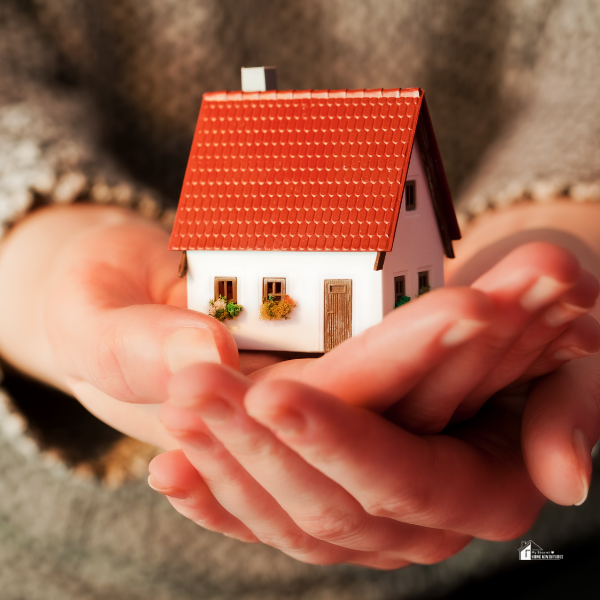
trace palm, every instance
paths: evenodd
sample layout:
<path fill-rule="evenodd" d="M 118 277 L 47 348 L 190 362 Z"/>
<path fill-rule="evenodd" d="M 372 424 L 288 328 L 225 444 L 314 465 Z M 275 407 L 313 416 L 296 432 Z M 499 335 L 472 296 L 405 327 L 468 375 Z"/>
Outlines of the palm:
<path fill-rule="evenodd" d="M 481 294 L 468 289 L 436 291 L 388 315 L 383 324 L 351 340 L 321 358 L 297 359 L 272 353 L 253 352 L 238 354 L 226 327 L 208 316 L 186 310 L 185 281 L 176 277 L 178 256 L 166 251 L 167 234 L 152 224 L 137 221 L 104 229 L 75 241 L 55 278 L 60 283 L 51 290 L 48 305 L 49 334 L 58 349 L 57 358 L 71 389 L 87 407 L 117 429 L 167 448 L 175 447 L 172 438 L 166 436 L 156 417 L 156 406 L 166 399 L 170 373 L 164 362 L 164 339 L 177 326 L 209 328 L 215 338 L 222 363 L 239 369 L 257 379 L 289 379 L 302 381 L 379 412 L 387 410 L 389 417 L 413 431 L 440 431 L 461 407 L 467 417 L 475 413 L 488 397 L 518 378 L 536 377 L 557 367 L 557 361 L 536 360 L 557 337 L 564 336 L 569 325 L 549 329 L 539 325 L 534 314 L 520 314 L 509 323 L 500 320 L 471 343 L 458 347 L 439 348 L 440 333 L 459 318 L 488 320 L 490 304 Z M 470 375 L 456 380 L 456 362 L 471 364 Z M 523 333 L 534 328 L 541 329 L 525 350 Z M 496 267 L 498 278 L 514 270 L 510 263 Z M 91 353 L 82 353 L 92 339 L 98 340 Z M 480 348 L 491 345 L 494 351 L 483 356 Z M 431 324 L 431 314 L 441 314 L 437 324 Z M 514 297 L 503 298 L 504 304 L 517 303 Z M 590 292 L 583 292 L 583 301 L 588 303 Z M 529 262 L 539 261 L 540 250 Z M 481 389 L 482 379 L 491 383 Z M 523 263 L 522 255 L 512 261 Z M 537 268 L 548 270 L 547 262 Z M 512 351 L 519 361 L 510 360 Z M 516 287 L 513 296 L 521 292 Z"/>

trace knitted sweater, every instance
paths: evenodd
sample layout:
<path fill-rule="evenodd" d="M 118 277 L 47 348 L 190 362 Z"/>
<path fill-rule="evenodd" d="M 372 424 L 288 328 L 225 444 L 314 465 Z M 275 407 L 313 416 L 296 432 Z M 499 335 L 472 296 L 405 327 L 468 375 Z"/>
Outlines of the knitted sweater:
<path fill-rule="evenodd" d="M 600 198 L 600 123 L 599 6 L 592 2 L 560 0 L 477 2 L 472 0 L 395 2 L 391 0 L 297 0 L 290 2 L 223 0 L 168 0 L 81 2 L 74 0 L 3 0 L 0 7 L 0 223 L 6 228 L 37 204 L 83 200 L 128 205 L 169 224 L 181 181 L 202 92 L 238 88 L 239 66 L 277 64 L 281 89 L 333 88 L 424 87 L 450 183 L 463 218 L 524 197 L 542 200 L 557 193 L 576 201 Z M 464 582 L 515 565 L 519 542 L 492 543 L 476 540 L 458 555 L 438 565 L 383 572 L 349 566 L 316 567 L 299 563 L 266 546 L 243 544 L 201 529 L 179 515 L 141 479 L 152 451 L 120 436 L 85 413 L 73 400 L 46 389 L 33 389 L 12 373 L 0 397 L 0 596 L 5 600 L 136 599 L 388 599 L 441 596 Z M 523 537 L 559 553 L 569 543 L 600 532 L 600 491 L 594 483 L 586 503 L 577 509 L 547 505 L 533 529 Z"/>

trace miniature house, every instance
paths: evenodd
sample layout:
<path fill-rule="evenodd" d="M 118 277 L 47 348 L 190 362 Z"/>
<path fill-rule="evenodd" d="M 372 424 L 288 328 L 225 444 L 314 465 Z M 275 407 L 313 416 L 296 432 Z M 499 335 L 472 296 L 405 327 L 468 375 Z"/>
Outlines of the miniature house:
<path fill-rule="evenodd" d="M 204 93 L 169 248 L 182 251 L 187 270 L 189 308 L 208 314 L 210 302 L 223 297 L 244 307 L 236 318 L 224 321 L 241 349 L 325 352 L 374 325 L 396 307 L 430 289 L 443 286 L 443 256 L 453 257 L 452 241 L 461 237 L 423 91 L 417 88 L 403 89 L 278 91 L 267 89 L 273 73 L 249 68 L 245 81 L 258 73 L 259 83 L 244 91 Z M 296 304 L 286 319 L 261 320 L 261 305 L 268 300 L 277 304 L 289 295 Z"/>

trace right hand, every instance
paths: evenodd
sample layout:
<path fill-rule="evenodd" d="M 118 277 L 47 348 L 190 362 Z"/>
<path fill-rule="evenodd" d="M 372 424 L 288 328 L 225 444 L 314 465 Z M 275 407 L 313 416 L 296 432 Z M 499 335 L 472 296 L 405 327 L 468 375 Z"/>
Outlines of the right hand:
<path fill-rule="evenodd" d="M 518 390 L 497 397 L 485 411 L 448 435 L 418 438 L 368 413 L 352 408 L 329 395 L 290 381 L 271 381 L 285 365 L 277 366 L 254 386 L 217 367 L 194 367 L 172 380 L 172 400 L 163 407 L 163 420 L 180 442 L 185 453 L 167 453 L 154 460 L 151 467 L 151 483 L 168 496 L 177 509 L 200 524 L 249 541 L 261 539 L 306 562 L 352 562 L 382 568 L 395 568 L 410 561 L 431 562 L 453 554 L 473 535 L 490 539 L 509 539 L 528 528 L 544 501 L 532 484 L 522 460 L 519 439 L 522 406 L 514 408 Z M 495 358 L 499 366 L 491 369 L 496 385 L 512 376 L 522 380 L 565 362 L 554 354 L 565 345 L 594 351 L 599 341 L 598 327 L 579 316 L 576 326 L 556 325 L 556 311 L 545 312 L 564 286 L 562 301 L 591 307 L 598 288 L 586 274 L 578 280 L 578 271 L 571 272 L 578 284 L 549 286 L 535 291 L 537 309 L 520 300 L 541 276 L 533 270 L 520 278 L 514 262 L 532 252 L 548 257 L 551 250 L 537 246 L 521 249 L 478 284 L 499 286 L 503 310 L 496 323 L 460 346 L 456 334 L 450 335 L 458 347 L 453 353 L 442 343 L 454 320 L 482 321 L 490 307 L 475 293 L 464 290 L 443 290 L 395 313 L 378 335 L 372 338 L 371 353 L 365 351 L 369 338 L 342 345 L 321 375 L 326 382 L 345 372 L 346 378 L 338 378 L 339 389 L 351 391 L 354 404 L 372 405 L 380 399 L 372 390 L 388 394 L 417 386 L 437 375 L 435 382 L 443 392 L 459 366 L 453 361 L 474 347 L 467 370 L 472 390 L 481 390 L 489 362 Z M 578 483 L 590 475 L 576 454 L 574 474 L 544 491 L 570 504 L 579 500 L 582 491 Z M 301 414 L 307 431 L 289 433 L 277 423 L 286 414 Z M 231 406 L 227 422 L 211 419 L 211 404 L 218 400 Z M 327 359 L 297 365 L 296 380 L 306 379 L 311 365 L 325 365 Z M 568 275 L 572 262 L 562 263 L 550 255 L 546 279 L 562 266 Z M 430 415 L 434 424 L 449 418 L 447 402 Z M 377 534 L 383 510 L 389 537 L 382 541 Z M 538 461 L 527 464 L 537 480 L 545 478 Z M 560 316 L 575 317 L 583 311 L 576 308 L 558 311 Z M 415 455 L 437 455 L 434 461 L 413 463 Z M 524 438 L 525 449 L 537 448 L 536 435 Z M 401 346 L 390 330 L 404 332 Z M 566 428 L 552 443 L 560 448 Z M 502 285 L 502 278 L 511 275 L 513 285 Z M 377 367 L 378 378 L 363 379 Z M 417 530 L 406 530 L 406 523 L 422 526 Z M 399 521 L 397 530 L 389 524 L 389 518 Z M 467 515 L 460 507 L 471 506 Z M 427 319 L 433 313 L 440 321 Z"/>

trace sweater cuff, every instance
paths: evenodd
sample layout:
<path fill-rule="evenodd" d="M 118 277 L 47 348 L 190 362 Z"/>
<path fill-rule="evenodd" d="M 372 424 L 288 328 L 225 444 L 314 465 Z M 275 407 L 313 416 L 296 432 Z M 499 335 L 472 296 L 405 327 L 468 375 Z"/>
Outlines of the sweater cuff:
<path fill-rule="evenodd" d="M 104 151 L 95 127 L 91 124 L 94 111 L 84 96 L 58 97 L 41 89 L 35 102 L 21 102 L 0 107 L 0 155 L 4 158 L 0 162 L 0 237 L 28 213 L 42 206 L 54 204 L 68 204 L 81 201 L 115 205 L 131 208 L 151 219 L 161 220 L 169 227 L 173 221 L 175 212 L 171 209 L 163 210 L 164 200 L 156 192 L 139 184 Z"/>
<path fill-rule="evenodd" d="M 538 179 L 527 182 L 516 182 L 500 187 L 492 193 L 478 192 L 469 194 L 461 199 L 456 207 L 459 224 L 461 228 L 468 224 L 472 219 L 490 210 L 504 209 L 519 203 L 548 203 L 558 200 L 577 203 L 600 202 L 600 181 L 579 182 L 556 178 L 557 179 Z"/>

